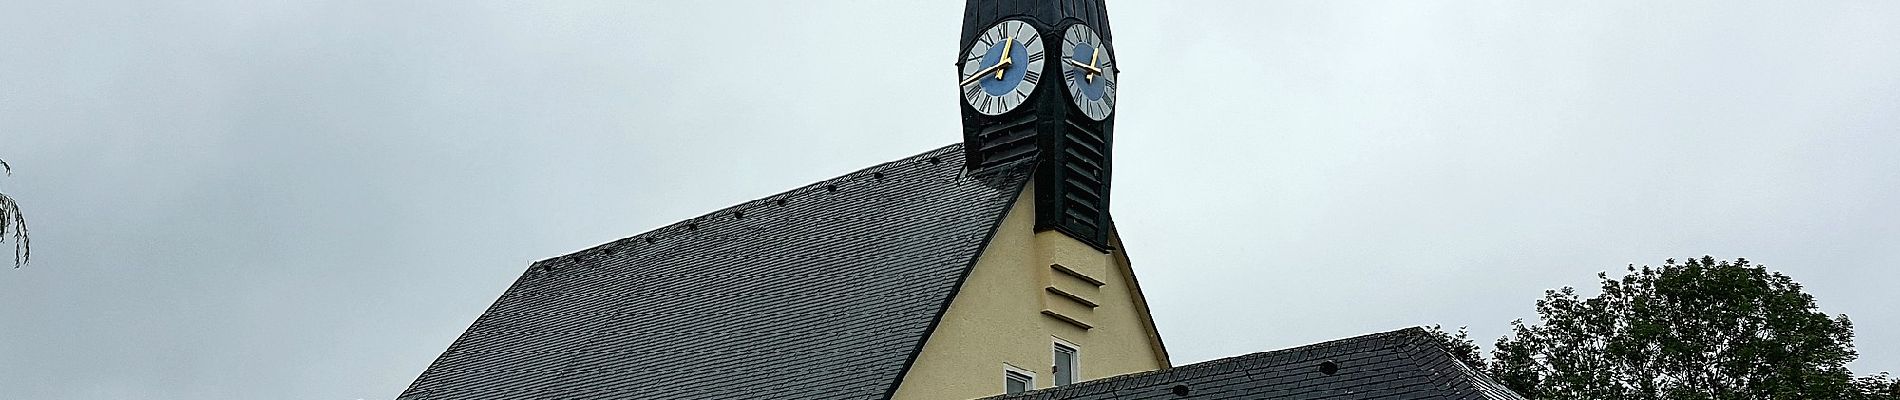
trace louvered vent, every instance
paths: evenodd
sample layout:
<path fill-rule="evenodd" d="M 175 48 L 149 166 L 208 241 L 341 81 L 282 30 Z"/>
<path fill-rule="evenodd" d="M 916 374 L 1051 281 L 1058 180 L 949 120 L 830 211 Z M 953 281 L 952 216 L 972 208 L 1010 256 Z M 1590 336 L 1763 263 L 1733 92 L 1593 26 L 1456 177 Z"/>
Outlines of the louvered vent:
<path fill-rule="evenodd" d="M 1108 208 L 1110 173 L 1110 137 L 1075 124 L 1066 124 L 1066 128 L 1054 147 L 1056 154 L 1044 158 L 1038 184 L 1038 225 L 1040 229 L 1059 229 L 1100 249 L 1107 249 Z"/>

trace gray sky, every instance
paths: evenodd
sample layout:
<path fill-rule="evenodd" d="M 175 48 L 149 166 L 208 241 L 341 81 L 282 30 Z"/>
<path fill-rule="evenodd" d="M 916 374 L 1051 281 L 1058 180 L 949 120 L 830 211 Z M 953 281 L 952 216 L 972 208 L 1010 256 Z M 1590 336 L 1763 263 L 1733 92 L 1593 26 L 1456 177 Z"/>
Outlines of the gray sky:
<path fill-rule="evenodd" d="M 961 1 L 413 1 L 0 1 L 0 155 L 16 168 L 0 189 L 21 201 L 34 231 L 35 264 L 0 276 L 0 399 L 391 399 L 532 262 L 960 140 L 954 70 Z M 1857 325 L 1860 373 L 1900 369 L 1900 314 L 1891 309 L 1900 267 L 1900 19 L 1900 1 L 1156 1 L 1119 0 L 1110 6 L 1122 66 L 1114 211 L 1169 349 L 1180 364 L 1420 324 L 1470 325 L 1482 344 L 1500 335 L 1547 288 L 1594 285 L 1596 272 L 1702 254 L 1758 260 L 1803 282 L 1826 312 L 1850 314 Z"/>

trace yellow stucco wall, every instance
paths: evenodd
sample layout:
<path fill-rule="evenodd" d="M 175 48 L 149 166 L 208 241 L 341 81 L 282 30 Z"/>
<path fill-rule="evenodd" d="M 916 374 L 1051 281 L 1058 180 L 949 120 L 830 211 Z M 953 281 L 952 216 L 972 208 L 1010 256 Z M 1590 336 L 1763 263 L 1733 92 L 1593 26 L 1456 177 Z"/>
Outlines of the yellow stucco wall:
<path fill-rule="evenodd" d="M 1037 389 L 1054 385 L 1052 344 L 1058 339 L 1080 347 L 1080 380 L 1090 380 L 1168 367 L 1166 352 L 1154 330 L 1118 238 L 1112 242 L 1116 250 L 1107 254 L 1056 231 L 1034 232 L 1034 187 L 1029 188 L 1019 197 L 901 383 L 894 400 L 964 400 L 1002 394 L 1006 367 L 1033 372 Z M 1050 292 L 1050 286 L 1100 305 L 1093 308 Z M 1104 284 L 1100 286 L 1050 267 L 1058 263 Z M 1045 310 L 1093 326 L 1089 330 L 1045 314 Z"/>

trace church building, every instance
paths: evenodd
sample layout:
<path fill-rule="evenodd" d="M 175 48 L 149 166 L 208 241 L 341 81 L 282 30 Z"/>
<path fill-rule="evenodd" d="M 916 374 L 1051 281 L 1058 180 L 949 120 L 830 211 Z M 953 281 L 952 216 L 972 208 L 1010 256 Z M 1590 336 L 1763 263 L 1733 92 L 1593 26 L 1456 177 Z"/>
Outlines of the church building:
<path fill-rule="evenodd" d="M 1104 0 L 968 0 L 952 83 L 960 89 L 963 141 L 720 210 L 588 249 L 535 262 L 397 399 L 900 399 L 904 400 L 1027 399 L 1522 399 L 1459 362 L 1423 330 L 1412 328 L 1183 366 L 1172 365 L 1109 210 L 1118 68 Z"/>

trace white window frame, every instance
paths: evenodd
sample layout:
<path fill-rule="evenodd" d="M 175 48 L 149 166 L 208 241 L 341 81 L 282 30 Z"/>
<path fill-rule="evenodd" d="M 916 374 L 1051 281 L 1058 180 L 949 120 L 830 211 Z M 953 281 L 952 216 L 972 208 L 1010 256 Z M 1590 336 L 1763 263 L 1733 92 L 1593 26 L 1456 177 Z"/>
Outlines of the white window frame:
<path fill-rule="evenodd" d="M 1052 384 L 1059 384 L 1061 377 L 1065 374 L 1068 376 L 1071 384 L 1082 382 L 1082 375 L 1080 371 L 1082 364 L 1081 346 L 1061 338 L 1052 336 L 1051 354 L 1052 376 Z M 1059 371 L 1060 366 L 1056 364 L 1056 359 L 1055 354 L 1058 349 L 1066 349 L 1070 351 L 1072 363 L 1068 371 Z"/>
<path fill-rule="evenodd" d="M 1028 378 L 1026 385 L 1026 391 L 1032 391 L 1037 390 L 1036 383 L 1038 376 L 1034 371 L 1017 367 L 1008 363 L 1004 363 L 1004 373 L 1003 392 L 1008 395 L 1008 382 L 1012 375 L 1016 375 Z"/>

